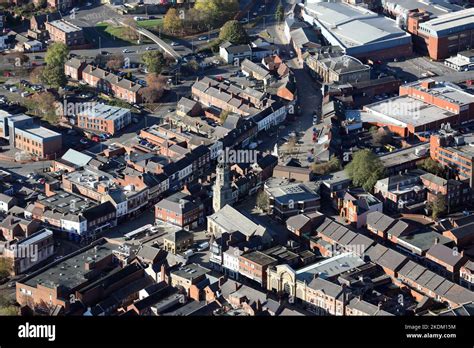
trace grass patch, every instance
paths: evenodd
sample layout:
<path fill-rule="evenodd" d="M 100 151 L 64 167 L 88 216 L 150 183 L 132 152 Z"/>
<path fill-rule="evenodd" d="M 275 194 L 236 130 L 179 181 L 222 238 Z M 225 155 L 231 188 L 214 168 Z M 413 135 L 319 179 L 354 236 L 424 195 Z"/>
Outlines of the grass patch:
<path fill-rule="evenodd" d="M 163 26 L 163 19 L 153 19 L 149 20 L 137 21 L 137 26 L 142 28 L 150 30 L 151 29 L 156 29 Z"/>
<path fill-rule="evenodd" d="M 122 41 L 131 45 L 137 45 L 137 40 L 131 39 L 125 34 L 131 29 L 120 26 L 115 26 L 105 22 L 101 22 L 96 25 L 95 29 L 100 32 L 108 36 L 112 39 L 114 38 Z M 142 35 L 141 38 L 141 43 L 151 43 L 152 41 Z"/>

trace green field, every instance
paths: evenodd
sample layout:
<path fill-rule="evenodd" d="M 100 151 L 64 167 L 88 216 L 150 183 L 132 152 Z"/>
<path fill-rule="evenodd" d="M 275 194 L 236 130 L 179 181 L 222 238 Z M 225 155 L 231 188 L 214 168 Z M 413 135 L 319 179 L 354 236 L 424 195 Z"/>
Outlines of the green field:
<path fill-rule="evenodd" d="M 137 41 L 129 38 L 125 33 L 127 33 L 130 29 L 119 26 L 115 26 L 108 23 L 103 22 L 96 24 L 96 30 L 109 36 L 133 45 L 137 45 Z M 142 37 L 142 43 L 149 43 L 152 41 L 144 37 Z"/>
<path fill-rule="evenodd" d="M 137 26 L 146 29 L 153 30 L 153 29 L 157 30 L 158 27 L 162 27 L 163 23 L 163 19 L 153 19 L 149 20 L 137 21 Z"/>

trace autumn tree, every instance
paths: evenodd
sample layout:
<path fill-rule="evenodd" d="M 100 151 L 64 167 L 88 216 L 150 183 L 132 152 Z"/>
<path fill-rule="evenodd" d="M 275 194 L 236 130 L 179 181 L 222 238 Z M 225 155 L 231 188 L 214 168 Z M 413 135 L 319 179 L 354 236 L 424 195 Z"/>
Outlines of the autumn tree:
<path fill-rule="evenodd" d="M 33 84 L 37 84 L 41 82 L 41 78 L 43 73 L 44 67 L 35 67 L 30 73 L 29 78 L 31 83 L 32 82 Z"/>
<path fill-rule="evenodd" d="M 123 21 L 124 25 L 122 28 L 122 34 L 124 38 L 131 41 L 135 41 L 139 39 L 139 36 L 136 30 L 137 30 L 137 25 L 136 21 L 132 18 L 127 18 Z"/>
<path fill-rule="evenodd" d="M 341 170 L 342 167 L 341 162 L 338 158 L 334 156 L 334 157 L 329 160 L 329 161 L 322 163 L 314 163 L 312 166 L 312 172 L 319 175 L 323 175 L 340 170 Z"/>
<path fill-rule="evenodd" d="M 124 65 L 124 56 L 121 54 L 112 54 L 107 60 L 106 67 L 110 69 L 117 70 L 121 69 Z"/>
<path fill-rule="evenodd" d="M 55 125 L 59 123 L 59 114 L 55 105 L 56 104 L 56 100 L 53 94 L 49 92 L 45 92 L 41 93 L 37 93 L 29 97 L 24 99 L 24 105 L 28 108 L 29 112 L 35 115 L 40 117 L 51 124 Z"/>
<path fill-rule="evenodd" d="M 147 85 L 146 87 L 140 89 L 141 96 L 146 103 L 153 103 L 158 101 L 162 96 L 164 92 L 164 89 L 166 85 L 166 77 L 160 75 L 154 74 L 148 74 L 146 79 Z"/>
<path fill-rule="evenodd" d="M 167 12 L 163 20 L 163 26 L 164 30 L 173 34 L 178 31 L 183 29 L 183 22 L 179 15 L 178 16 L 178 12 L 176 8 L 170 8 Z"/>

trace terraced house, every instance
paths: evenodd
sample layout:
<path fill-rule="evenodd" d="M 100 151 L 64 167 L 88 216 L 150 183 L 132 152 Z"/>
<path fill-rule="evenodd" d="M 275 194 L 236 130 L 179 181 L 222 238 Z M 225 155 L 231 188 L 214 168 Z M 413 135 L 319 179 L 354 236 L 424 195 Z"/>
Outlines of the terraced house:
<path fill-rule="evenodd" d="M 139 103 L 141 99 L 139 92 L 142 86 L 127 79 L 119 76 L 113 73 L 89 64 L 85 68 L 82 73 L 82 79 L 89 85 L 96 88 L 100 91 L 117 98 L 132 103 Z"/>

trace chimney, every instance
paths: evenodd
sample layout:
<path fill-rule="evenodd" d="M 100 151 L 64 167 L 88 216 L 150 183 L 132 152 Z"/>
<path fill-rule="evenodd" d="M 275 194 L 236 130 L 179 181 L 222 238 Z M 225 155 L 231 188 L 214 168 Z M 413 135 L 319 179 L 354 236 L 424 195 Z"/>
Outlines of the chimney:
<path fill-rule="evenodd" d="M 439 242 L 439 237 L 436 237 L 434 241 L 434 243 L 436 246 Z"/>
<path fill-rule="evenodd" d="M 165 283 L 169 283 L 167 281 L 168 279 L 166 277 L 166 266 L 163 264 L 162 263 L 160 270 L 160 272 L 161 280 L 167 282 Z"/>

